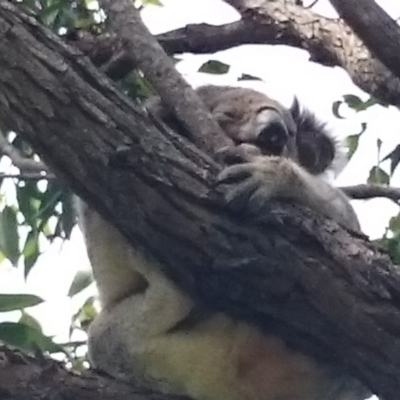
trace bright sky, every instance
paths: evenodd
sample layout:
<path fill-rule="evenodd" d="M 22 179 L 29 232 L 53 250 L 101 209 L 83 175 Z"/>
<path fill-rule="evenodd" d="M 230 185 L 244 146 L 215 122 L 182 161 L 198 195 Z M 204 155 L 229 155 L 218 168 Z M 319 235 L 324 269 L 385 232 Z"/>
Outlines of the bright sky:
<path fill-rule="evenodd" d="M 379 137 L 383 142 L 381 153 L 383 157 L 400 142 L 400 113 L 392 107 L 386 108 L 375 106 L 363 113 L 355 114 L 348 110 L 346 119 L 336 119 L 332 113 L 332 103 L 345 94 L 355 94 L 364 99 L 369 97 L 354 85 L 342 69 L 324 67 L 308 61 L 308 54 L 304 51 L 283 46 L 271 46 L 249 45 L 209 55 L 185 55 L 177 67 L 189 82 L 195 86 L 206 83 L 227 84 L 235 85 L 237 77 L 244 73 L 255 75 L 263 79 L 265 83 L 256 83 L 255 86 L 289 106 L 294 94 L 322 119 L 327 121 L 335 135 L 341 138 L 360 132 L 361 122 L 367 122 L 367 131 L 363 134 L 358 151 L 337 180 L 337 185 L 349 185 L 365 182 L 371 167 L 376 164 L 377 156 L 376 142 Z M 71 315 L 86 298 L 88 291 L 95 292 L 92 287 L 71 301 L 65 296 L 76 271 L 82 268 L 89 268 L 80 232 L 75 228 L 70 242 L 63 245 L 57 244 L 53 246 L 43 255 L 25 283 L 21 269 L 12 269 L 6 262 L 0 266 L 0 292 L 13 293 L 17 292 L 37 294 L 47 299 L 46 303 L 28 311 L 42 322 L 45 332 L 50 335 L 56 335 L 59 340 L 68 340 L 67 334 Z M 239 19 L 237 12 L 219 0 L 162 0 L 164 7 L 148 6 L 143 13 L 143 18 L 154 34 L 185 26 L 189 23 L 198 23 L 223 24 Z M 363 230 L 373 238 L 381 236 L 390 217 L 398 213 L 398 208 L 388 200 L 378 199 L 371 201 L 358 201 L 353 204 L 360 218 Z M 211 58 L 220 60 L 232 66 L 227 76 L 213 76 L 196 72 L 200 65 Z M 400 17 L 400 2 L 396 0 L 378 0 L 394 19 Z M 325 16 L 334 18 L 336 14 L 327 0 L 320 0 L 313 9 Z M 393 185 L 400 186 L 400 174 L 396 174 L 392 181 Z"/>

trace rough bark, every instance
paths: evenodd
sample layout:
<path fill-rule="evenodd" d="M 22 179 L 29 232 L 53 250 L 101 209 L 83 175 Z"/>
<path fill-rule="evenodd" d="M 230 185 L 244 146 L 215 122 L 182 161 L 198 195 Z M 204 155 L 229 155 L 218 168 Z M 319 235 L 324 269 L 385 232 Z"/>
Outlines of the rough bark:
<path fill-rule="evenodd" d="M 135 64 L 145 75 L 153 85 L 167 107 L 171 108 L 177 118 L 187 129 L 191 140 L 200 147 L 210 152 L 222 143 L 229 143 L 228 139 L 219 126 L 210 116 L 210 114 L 197 94 L 176 70 L 172 61 L 162 50 L 159 44 L 153 37 L 143 23 L 138 12 L 133 5 L 131 0 L 101 0 L 100 3 L 107 12 L 107 20 L 109 29 L 114 33 L 123 44 L 127 52 L 132 55 Z"/>
<path fill-rule="evenodd" d="M 374 57 L 363 43 L 343 21 L 324 18 L 290 1 L 284 0 L 269 1 L 265 0 L 224 0 L 238 9 L 242 16 L 240 21 L 221 26 L 213 26 L 205 24 L 192 25 L 156 36 L 160 43 L 170 54 L 189 52 L 194 54 L 203 53 L 211 53 L 244 44 L 281 44 L 306 49 L 310 54 L 311 60 L 329 66 L 339 66 L 345 69 L 355 84 L 386 104 L 400 105 L 400 80 L 387 69 L 378 59 Z M 82 48 L 96 63 L 103 63 L 118 52 L 118 57 L 114 57 L 113 62 L 107 64 L 106 70 L 112 78 L 122 78 L 135 64 L 130 53 L 125 51 L 117 38 L 112 36 L 103 36 L 96 38 L 86 35 L 74 44 Z M 386 48 L 388 41 L 384 40 L 379 44 L 382 51 Z M 371 35 L 380 37 L 375 30 L 370 29 Z M 396 58 L 397 52 L 392 55 Z M 397 42 L 393 41 L 392 47 Z"/>
<path fill-rule="evenodd" d="M 183 138 L 158 128 L 82 56 L 3 0 L 0 4 L 0 121 L 3 127 L 11 128 L 24 135 L 52 168 L 70 184 L 73 189 L 120 229 L 131 242 L 144 249 L 162 263 L 166 272 L 192 296 L 205 305 L 254 322 L 261 327 L 278 333 L 305 351 L 341 364 L 373 390 L 388 400 L 397 400 L 400 389 L 400 273 L 388 258 L 361 236 L 343 230 L 333 222 L 290 204 L 271 203 L 263 216 L 255 217 L 233 215 L 226 211 L 218 193 L 214 190 L 213 178 L 219 170 L 219 165 Z"/>
<path fill-rule="evenodd" d="M 0 399 L 5 400 L 120 400 L 186 400 L 180 396 L 161 395 L 157 393 L 132 387 L 107 377 L 98 375 L 92 372 L 87 372 L 80 374 L 69 372 L 59 363 L 50 359 L 35 358 L 16 350 L 11 350 L 1 346 L 0 351 Z"/>
<path fill-rule="evenodd" d="M 223 0 L 234 7 L 241 13 L 243 20 L 252 21 L 260 29 L 270 29 L 276 37 L 281 38 L 282 43 L 304 48 L 310 52 L 313 61 L 320 62 L 325 59 L 332 65 L 342 66 L 349 74 L 354 83 L 377 98 L 394 105 L 400 105 L 400 80 L 395 76 L 376 58 L 372 55 L 368 49 L 346 24 L 341 21 L 327 19 L 317 15 L 311 11 L 296 5 L 294 1 L 288 0 L 271 1 L 267 0 Z"/>
<path fill-rule="evenodd" d="M 397 78 L 400 78 L 400 56 L 399 52 L 400 32 L 400 26 L 373 0 L 330 0 L 332 4 L 343 19 L 363 41 L 376 57 L 388 67 Z"/>

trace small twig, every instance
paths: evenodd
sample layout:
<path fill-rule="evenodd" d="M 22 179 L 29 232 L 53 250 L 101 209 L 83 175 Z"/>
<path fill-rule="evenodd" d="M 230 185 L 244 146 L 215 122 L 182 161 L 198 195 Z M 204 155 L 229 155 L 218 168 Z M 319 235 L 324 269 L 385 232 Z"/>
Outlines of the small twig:
<path fill-rule="evenodd" d="M 364 184 L 359 185 L 342 187 L 343 192 L 349 197 L 353 199 L 370 199 L 379 197 L 383 197 L 394 201 L 398 206 L 400 201 L 400 188 L 385 186 L 372 185 Z"/>
<path fill-rule="evenodd" d="M 0 173 L 0 179 L 9 179 L 28 180 L 52 180 L 57 178 L 54 174 L 50 173 L 43 174 L 37 173 L 31 172 L 33 173 L 12 174 L 10 174 Z"/>
<path fill-rule="evenodd" d="M 319 0 L 314 0 L 311 4 L 303 8 L 307 9 L 310 9 L 315 5 L 317 4 Z"/>
<path fill-rule="evenodd" d="M 49 172 L 48 168 L 43 162 L 31 159 L 24 157 L 16 147 L 9 143 L 5 136 L 0 132 L 0 151 L 3 155 L 7 155 L 11 160 L 14 165 L 19 168 L 22 173 L 41 172 Z"/>

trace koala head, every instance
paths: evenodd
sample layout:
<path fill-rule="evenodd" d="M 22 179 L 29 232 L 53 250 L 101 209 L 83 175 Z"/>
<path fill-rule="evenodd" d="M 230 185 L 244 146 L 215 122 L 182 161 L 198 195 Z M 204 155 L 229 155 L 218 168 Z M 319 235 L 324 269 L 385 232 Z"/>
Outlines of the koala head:
<path fill-rule="evenodd" d="M 208 85 L 197 89 L 198 94 L 203 100 L 222 128 L 236 144 L 247 143 L 257 146 L 264 155 L 280 155 L 288 157 L 296 161 L 310 173 L 316 175 L 321 173 L 331 167 L 336 155 L 337 149 L 336 143 L 329 133 L 324 123 L 318 121 L 314 114 L 307 109 L 301 108 L 296 98 L 289 110 L 276 101 L 263 94 L 252 89 Z"/>
<path fill-rule="evenodd" d="M 236 144 L 248 143 L 257 146 L 263 154 L 270 155 L 283 155 L 297 160 L 296 137 L 296 127 L 293 119 L 289 111 L 280 104 L 261 93 L 250 89 L 224 87 L 206 86 L 198 89 L 198 92 L 221 127 Z"/>

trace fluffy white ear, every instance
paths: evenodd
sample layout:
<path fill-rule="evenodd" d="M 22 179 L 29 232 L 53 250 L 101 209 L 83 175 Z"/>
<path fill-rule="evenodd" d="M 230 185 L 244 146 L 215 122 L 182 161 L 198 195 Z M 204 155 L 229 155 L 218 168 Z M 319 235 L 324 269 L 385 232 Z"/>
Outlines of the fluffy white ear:
<path fill-rule="evenodd" d="M 315 114 L 306 108 L 301 106 L 297 98 L 295 98 L 290 108 L 290 112 L 297 128 L 296 141 L 298 153 L 299 164 L 303 167 L 310 173 L 314 175 L 319 175 L 334 169 L 336 162 L 335 160 L 338 155 L 338 144 L 324 122 L 320 121 Z"/>

